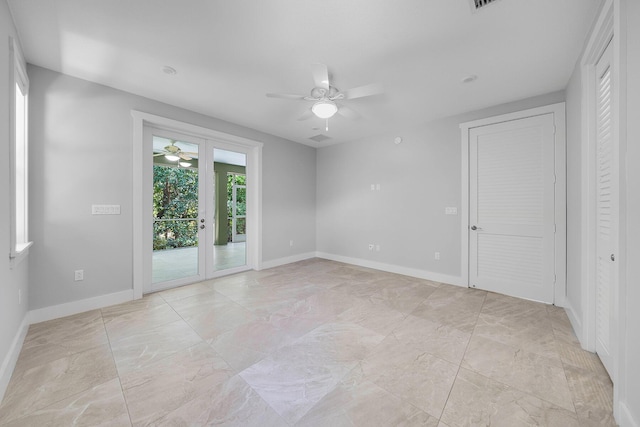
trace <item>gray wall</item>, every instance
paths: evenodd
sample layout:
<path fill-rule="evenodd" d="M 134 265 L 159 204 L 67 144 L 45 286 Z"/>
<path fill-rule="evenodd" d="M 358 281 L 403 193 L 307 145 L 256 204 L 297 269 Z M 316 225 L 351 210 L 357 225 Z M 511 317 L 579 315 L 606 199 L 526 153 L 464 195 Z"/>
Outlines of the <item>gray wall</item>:
<path fill-rule="evenodd" d="M 32 238 L 35 242 L 32 252 L 30 281 L 32 290 L 29 307 L 34 309 L 116 292 L 132 288 L 132 162 L 130 154 L 132 146 L 132 109 L 143 111 L 263 142 L 263 261 L 273 260 L 286 255 L 309 252 L 315 250 L 315 149 L 233 124 L 31 65 L 28 70 L 31 82 L 30 101 L 31 186 Z M 121 204 L 121 216 L 91 216 L 91 204 Z M 73 271 L 84 268 L 84 281 L 75 282 Z M 294 239 L 297 244 L 290 249 L 289 239 Z"/>
<path fill-rule="evenodd" d="M 9 214 L 10 186 L 8 181 L 9 175 L 9 155 L 1 155 L 0 160 L 0 170 L 2 174 L 0 181 L 0 199 L 2 207 L 0 211 L 0 264 L 0 367 L 5 363 L 13 340 L 26 313 L 27 308 L 29 269 L 29 259 L 26 259 L 13 269 L 11 269 L 8 254 L 10 246 L 10 223 Z M 10 90 L 14 90 L 14 86 L 9 84 L 9 36 L 16 37 L 15 28 L 7 5 L 5 0 L 0 0 L 0 101 L 0 152 L 9 153 L 9 101 Z M 18 303 L 18 291 L 22 289 L 22 304 Z M 0 399 L 3 393 L 5 384 L 0 384 Z"/>
<path fill-rule="evenodd" d="M 577 318 L 581 319 L 583 315 L 582 304 L 583 293 L 582 262 L 582 172 L 581 173 L 583 151 L 581 135 L 582 112 L 581 108 L 582 98 L 582 83 L 579 60 L 566 89 L 567 150 L 567 300 Z"/>
<path fill-rule="evenodd" d="M 564 91 L 545 95 L 432 122 L 394 134 L 381 135 L 348 143 L 319 148 L 317 158 L 317 251 L 340 256 L 387 264 L 445 275 L 459 277 L 461 257 L 460 234 L 461 220 L 461 138 L 459 123 L 564 101 Z M 458 207 L 458 216 L 445 216 L 445 207 Z M 372 252 L 367 248 L 370 243 L 379 244 L 382 250 Z M 393 141 L 395 136 L 403 137 L 403 142 L 396 146 Z M 380 191 L 371 191 L 371 184 L 380 184 Z M 440 251 L 440 261 L 433 259 L 436 251 Z"/>

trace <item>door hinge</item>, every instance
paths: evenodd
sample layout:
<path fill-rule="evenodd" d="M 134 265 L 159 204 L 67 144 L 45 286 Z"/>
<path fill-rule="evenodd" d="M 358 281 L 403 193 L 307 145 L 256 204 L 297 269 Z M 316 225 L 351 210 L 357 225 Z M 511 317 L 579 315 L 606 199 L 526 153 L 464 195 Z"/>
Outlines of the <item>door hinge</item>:
<path fill-rule="evenodd" d="M 556 234 L 557 230 L 557 226 L 558 225 L 554 224 L 554 234 Z"/>
<path fill-rule="evenodd" d="M 553 182 L 554 184 L 557 183 L 557 177 L 554 173 L 553 179 L 554 177 Z"/>

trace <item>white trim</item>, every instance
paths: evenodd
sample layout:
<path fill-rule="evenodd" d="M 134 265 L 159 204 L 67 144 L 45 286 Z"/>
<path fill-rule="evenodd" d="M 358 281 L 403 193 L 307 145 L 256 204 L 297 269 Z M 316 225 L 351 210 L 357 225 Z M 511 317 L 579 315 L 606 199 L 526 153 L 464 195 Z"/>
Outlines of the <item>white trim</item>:
<path fill-rule="evenodd" d="M 578 316 L 573 307 L 568 299 L 565 302 L 564 309 L 566 313 L 574 331 L 578 338 L 582 332 L 583 327 L 582 326 L 582 319 Z"/>
<path fill-rule="evenodd" d="M 133 160 L 133 270 L 133 290 L 134 298 L 141 298 L 144 290 L 144 283 L 145 265 L 143 232 L 145 226 L 143 205 L 144 201 L 144 172 L 143 168 L 144 152 L 143 138 L 145 125 L 167 130 L 179 132 L 213 141 L 232 147 L 242 147 L 247 153 L 247 203 L 248 207 L 247 232 L 247 247 L 251 249 L 247 253 L 247 268 L 252 269 L 260 269 L 262 253 L 262 151 L 263 143 L 249 139 L 221 132 L 211 129 L 139 111 L 132 110 L 133 126 L 132 156 Z"/>
<path fill-rule="evenodd" d="M 284 265 L 301 261 L 317 257 L 315 252 L 309 252 L 290 256 L 276 259 L 262 262 L 261 269 L 268 269 Z"/>
<path fill-rule="evenodd" d="M 28 313 L 26 313 L 15 335 L 11 345 L 0 367 L 0 403 L 2 401 L 10 380 L 27 334 L 29 326 L 29 318 Z"/>
<path fill-rule="evenodd" d="M 32 310 L 28 314 L 28 319 L 30 324 L 38 323 L 77 314 L 118 304 L 130 301 L 134 299 L 134 295 L 132 289 L 118 292 L 66 303 Z"/>
<path fill-rule="evenodd" d="M 578 337 L 583 347 L 588 350 L 595 352 L 595 262 L 596 254 L 595 235 L 592 231 L 596 229 L 595 220 L 596 203 L 594 198 L 595 190 L 595 136 L 594 132 L 595 126 L 589 126 L 595 119 L 595 84 L 596 78 L 595 65 L 613 36 L 613 0 L 608 0 L 604 5 L 587 44 L 580 63 L 582 77 L 581 134 L 581 140 L 583 144 L 581 163 L 582 200 L 581 211 L 581 230 L 583 246 L 581 265 L 583 269 L 581 276 L 584 285 L 581 304 L 583 331 Z"/>
<path fill-rule="evenodd" d="M 9 80 L 10 84 L 9 97 L 9 186 L 10 190 L 9 203 L 9 226 L 10 230 L 9 245 L 10 270 L 14 268 L 27 258 L 32 242 L 28 240 L 29 228 L 29 194 L 28 127 L 29 81 L 26 69 L 26 63 L 19 44 L 13 37 L 9 36 Z M 17 236 L 18 232 L 17 228 L 18 220 L 16 216 L 17 201 L 16 164 L 16 149 L 18 145 L 16 123 L 16 92 L 14 87 L 17 83 L 24 95 L 24 108 L 27 113 L 24 122 L 24 140 L 20 143 L 24 151 L 24 160 L 23 171 L 24 187 L 23 218 L 24 236 L 27 241 L 18 241 Z"/>
<path fill-rule="evenodd" d="M 555 194 L 555 222 L 556 226 L 555 243 L 555 265 L 556 283 L 554 289 L 554 304 L 563 307 L 566 303 L 566 163 L 566 123 L 565 102 L 554 104 L 467 122 L 460 124 L 461 134 L 461 229 L 461 270 L 460 285 L 468 287 L 469 283 L 469 162 L 469 133 L 472 128 L 548 114 L 553 114 L 555 129 L 555 173 L 556 177 Z"/>
<path fill-rule="evenodd" d="M 414 277 L 463 287 L 467 287 L 463 282 L 461 277 L 432 272 L 424 270 L 417 269 L 367 260 L 320 252 L 316 252 L 316 257 L 363 267 Z"/>
<path fill-rule="evenodd" d="M 631 412 L 629 408 L 626 404 L 626 402 L 620 402 L 618 406 L 618 417 L 616 420 L 620 426 L 629 427 L 640 427 L 640 421 L 634 419 Z"/>

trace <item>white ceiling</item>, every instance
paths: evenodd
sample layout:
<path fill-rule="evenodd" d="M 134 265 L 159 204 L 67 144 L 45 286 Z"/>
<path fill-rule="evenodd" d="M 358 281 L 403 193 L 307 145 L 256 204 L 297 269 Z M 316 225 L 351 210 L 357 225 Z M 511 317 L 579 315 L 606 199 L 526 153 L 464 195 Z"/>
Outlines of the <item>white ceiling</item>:
<path fill-rule="evenodd" d="M 571 74 L 601 0 L 500 0 L 472 14 L 469 0 L 37 0 L 8 0 L 19 34 L 27 61 L 33 64 L 202 113 L 308 145 L 322 146 L 380 133 L 395 132 L 434 119 L 564 89 Z M 372 83 L 382 83 L 385 94 L 343 102 L 363 116 L 355 121 L 339 116 L 330 119 L 327 133 L 322 119 L 296 120 L 312 102 L 266 98 L 266 92 L 308 94 L 313 86 L 311 63 L 328 64 L 333 86 L 343 90 Z M 308 138 L 324 133 L 332 139 L 317 144 Z M 163 73 L 163 66 L 175 67 L 177 75 Z M 471 74 L 479 77 L 474 83 L 460 81 Z"/>

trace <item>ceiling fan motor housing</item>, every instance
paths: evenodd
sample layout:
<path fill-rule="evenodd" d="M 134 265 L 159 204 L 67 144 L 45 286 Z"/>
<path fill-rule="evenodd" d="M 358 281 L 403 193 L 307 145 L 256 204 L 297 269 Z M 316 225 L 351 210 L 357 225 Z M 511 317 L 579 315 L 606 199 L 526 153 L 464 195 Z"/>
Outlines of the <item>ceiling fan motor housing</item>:
<path fill-rule="evenodd" d="M 338 89 L 330 85 L 328 90 L 320 87 L 316 87 L 311 90 L 311 98 L 318 99 L 332 99 L 340 93 Z"/>

